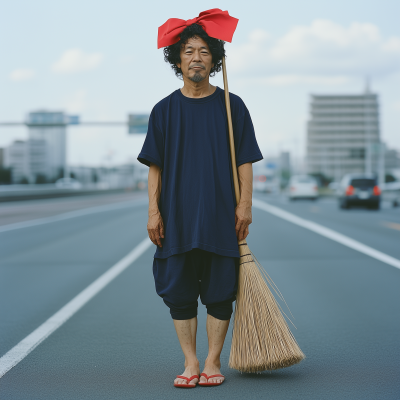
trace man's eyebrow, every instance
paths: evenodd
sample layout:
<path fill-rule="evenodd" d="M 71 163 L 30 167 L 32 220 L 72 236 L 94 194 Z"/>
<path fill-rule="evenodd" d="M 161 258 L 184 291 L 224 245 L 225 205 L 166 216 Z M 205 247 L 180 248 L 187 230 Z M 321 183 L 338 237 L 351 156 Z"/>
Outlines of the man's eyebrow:
<path fill-rule="evenodd" d="M 186 45 L 185 51 L 187 49 L 192 49 L 195 47 L 191 45 Z M 200 49 L 206 49 L 208 52 L 208 48 L 205 46 L 201 46 Z"/>

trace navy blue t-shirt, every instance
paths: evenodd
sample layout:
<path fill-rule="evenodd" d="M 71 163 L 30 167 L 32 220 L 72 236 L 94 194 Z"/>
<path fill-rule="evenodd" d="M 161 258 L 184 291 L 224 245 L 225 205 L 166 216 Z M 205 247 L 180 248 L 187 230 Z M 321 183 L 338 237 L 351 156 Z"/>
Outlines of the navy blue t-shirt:
<path fill-rule="evenodd" d="M 230 155 L 229 138 L 224 92 L 221 88 L 217 87 L 213 94 L 203 98 L 190 98 L 183 95 L 180 88 L 155 105 L 150 115 L 147 134 L 141 151 L 137 159 L 149 167 L 151 162 L 161 167 L 161 189 L 159 208 L 164 223 L 165 235 L 161 240 L 163 247 L 157 246 L 154 258 L 164 258 L 198 248 L 225 256 L 240 257 L 235 228 L 235 211 L 236 203 Z M 263 158 L 257 143 L 253 126 L 249 112 L 240 97 L 230 93 L 230 98 L 237 167 L 245 163 L 259 161 Z"/>

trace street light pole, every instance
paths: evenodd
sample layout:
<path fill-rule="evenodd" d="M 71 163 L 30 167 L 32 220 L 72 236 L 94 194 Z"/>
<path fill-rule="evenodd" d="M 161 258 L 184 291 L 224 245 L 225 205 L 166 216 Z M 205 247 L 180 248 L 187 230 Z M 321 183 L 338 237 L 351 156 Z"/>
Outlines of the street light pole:
<path fill-rule="evenodd" d="M 382 188 L 385 182 L 385 145 L 382 141 L 379 145 L 379 157 L 378 176 L 378 183 Z"/>

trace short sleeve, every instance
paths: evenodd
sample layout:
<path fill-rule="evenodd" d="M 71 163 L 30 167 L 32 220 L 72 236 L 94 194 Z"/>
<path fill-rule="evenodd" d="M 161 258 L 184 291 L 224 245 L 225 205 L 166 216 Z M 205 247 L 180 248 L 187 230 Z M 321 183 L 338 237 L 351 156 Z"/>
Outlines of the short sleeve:
<path fill-rule="evenodd" d="M 237 117 L 235 121 L 233 126 L 235 142 L 236 163 L 237 167 L 245 163 L 251 162 L 252 163 L 262 160 L 263 156 L 260 150 L 257 142 L 253 125 L 249 112 L 246 106 L 243 103 L 244 109 L 242 115 Z"/>
<path fill-rule="evenodd" d="M 158 129 L 159 124 L 156 116 L 157 114 L 154 109 L 153 109 L 150 115 L 147 134 L 144 143 L 140 152 L 137 158 L 140 162 L 150 167 L 150 162 L 155 164 L 159 166 L 161 170 L 163 169 L 164 157 L 164 140 L 163 135 L 159 128 Z"/>

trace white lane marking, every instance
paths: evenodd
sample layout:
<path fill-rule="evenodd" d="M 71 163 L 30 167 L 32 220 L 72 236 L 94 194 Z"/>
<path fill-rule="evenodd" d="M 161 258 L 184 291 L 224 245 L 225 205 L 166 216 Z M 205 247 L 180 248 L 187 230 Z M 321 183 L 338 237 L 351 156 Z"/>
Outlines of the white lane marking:
<path fill-rule="evenodd" d="M 0 378 L 23 359 L 43 341 L 51 334 L 63 324 L 90 300 L 120 274 L 148 249 L 153 244 L 147 236 L 143 241 L 122 259 L 113 266 L 75 297 L 41 325 L 0 358 Z"/>
<path fill-rule="evenodd" d="M 0 233 L 18 229 L 30 227 L 49 223 L 56 222 L 87 215 L 114 210 L 133 207 L 142 205 L 147 203 L 148 199 L 140 199 L 135 201 L 123 202 L 115 204 L 92 207 L 74 211 L 68 212 L 53 216 L 10 224 L 0 226 Z"/>
<path fill-rule="evenodd" d="M 321 235 L 367 255 L 396 268 L 400 269 L 400 260 L 390 256 L 340 233 L 308 220 L 304 219 L 258 199 L 253 199 L 253 206 L 302 227 L 310 230 Z"/>

